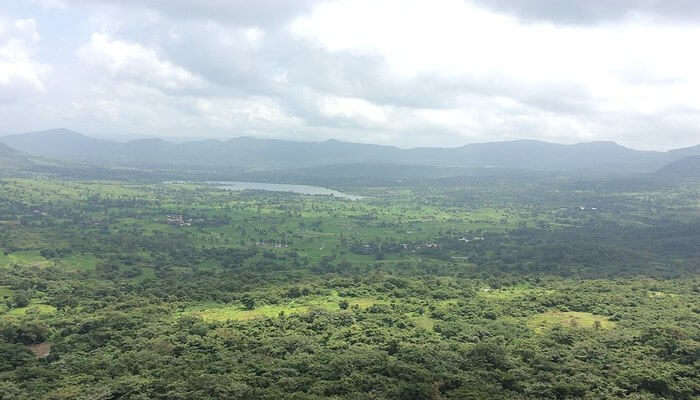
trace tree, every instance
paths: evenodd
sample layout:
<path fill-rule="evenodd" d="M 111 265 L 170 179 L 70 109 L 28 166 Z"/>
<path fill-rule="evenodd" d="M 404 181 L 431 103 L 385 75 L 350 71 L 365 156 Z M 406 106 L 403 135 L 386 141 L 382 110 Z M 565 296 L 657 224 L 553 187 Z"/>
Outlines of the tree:
<path fill-rule="evenodd" d="M 251 297 L 247 295 L 245 295 L 241 300 L 241 302 L 246 310 L 252 310 L 254 309 L 256 305 L 256 300 Z"/>
<path fill-rule="evenodd" d="M 26 307 L 30 304 L 31 296 L 25 291 L 20 291 L 16 293 L 15 293 L 13 297 L 13 303 L 14 307 L 20 308 L 22 307 Z"/>
<path fill-rule="evenodd" d="M 287 290 L 286 296 L 290 298 L 297 298 L 301 296 L 302 294 L 302 292 L 298 287 L 294 286 Z"/>
<path fill-rule="evenodd" d="M 0 343 L 0 352 L 3 356 L 0 360 L 0 371 L 10 371 L 18 367 L 31 362 L 34 358 L 30 351 L 26 347 L 16 344 Z M 4 399 L 4 393 L 0 394 L 0 398 Z M 2 388 L 1 384 L 0 388 Z"/>

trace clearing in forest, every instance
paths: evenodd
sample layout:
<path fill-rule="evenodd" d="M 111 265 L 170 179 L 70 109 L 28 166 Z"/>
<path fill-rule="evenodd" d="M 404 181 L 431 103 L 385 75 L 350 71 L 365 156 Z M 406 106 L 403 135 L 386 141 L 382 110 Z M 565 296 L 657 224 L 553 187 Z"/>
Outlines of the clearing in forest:
<path fill-rule="evenodd" d="M 313 310 L 335 311 L 339 311 L 340 307 L 338 299 L 321 298 L 307 301 L 296 301 L 284 304 L 266 305 L 261 305 L 251 310 L 247 310 L 240 306 L 234 305 L 230 305 L 214 304 L 194 307 L 184 313 L 197 316 L 207 321 L 221 321 L 232 320 L 243 321 L 261 318 L 275 318 L 281 315 L 300 314 L 308 313 Z M 383 301 L 370 298 L 346 298 L 349 307 L 356 306 L 363 309 L 373 305 L 383 303 Z"/>
<path fill-rule="evenodd" d="M 38 251 L 20 251 L 6 254 L 0 251 L 0 267 L 9 267 L 16 264 L 20 265 L 44 268 L 51 265 L 50 261 L 40 255 Z"/>
<path fill-rule="evenodd" d="M 555 326 L 563 326 L 573 328 L 600 329 L 610 329 L 614 327 L 615 323 L 609 320 L 607 317 L 584 312 L 566 312 L 553 311 L 535 315 L 530 318 L 527 325 L 536 332 L 541 333 L 547 329 L 551 329 Z"/>
<path fill-rule="evenodd" d="M 30 345 L 26 346 L 35 356 L 35 357 L 40 359 L 45 358 L 49 356 L 51 351 L 52 345 L 51 343 L 46 342 L 42 343 Z"/>
<path fill-rule="evenodd" d="M 8 311 L 4 314 L 4 317 L 22 317 L 28 315 L 33 315 L 37 316 L 55 314 L 57 310 L 54 306 L 38 303 L 34 303 L 25 307 L 15 308 Z"/>
<path fill-rule="evenodd" d="M 479 295 L 489 299 L 502 300 L 510 300 L 518 297 L 531 296 L 547 296 L 555 293 L 556 290 L 539 288 L 521 287 L 513 287 L 509 288 L 498 289 L 486 288 L 482 288 L 478 293 Z"/>

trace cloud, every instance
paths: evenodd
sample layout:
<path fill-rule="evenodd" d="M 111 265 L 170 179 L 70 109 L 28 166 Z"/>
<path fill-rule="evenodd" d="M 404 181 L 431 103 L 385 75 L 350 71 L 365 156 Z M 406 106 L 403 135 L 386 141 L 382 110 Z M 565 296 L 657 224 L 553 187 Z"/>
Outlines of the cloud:
<path fill-rule="evenodd" d="M 0 19 L 0 102 L 4 103 L 16 101 L 22 97 L 44 92 L 46 79 L 50 70 L 48 66 L 37 61 L 34 56 L 36 45 L 40 39 L 36 26 L 36 22 L 32 19 L 21 19 L 10 21 Z"/>
<path fill-rule="evenodd" d="M 320 106 L 320 112 L 328 116 L 345 118 L 353 120 L 364 120 L 371 123 L 379 124 L 388 122 L 386 113 L 382 108 L 363 99 L 331 96 L 322 99 Z"/>
<path fill-rule="evenodd" d="M 175 65 L 169 61 L 161 59 L 155 51 L 139 44 L 115 39 L 106 34 L 100 33 L 94 33 L 91 37 L 89 43 L 78 50 L 78 55 L 85 63 L 108 72 L 115 79 L 134 81 L 166 90 L 199 89 L 206 87 L 206 83 L 204 79 L 179 66 Z"/>
<path fill-rule="evenodd" d="M 696 22 L 700 20 L 700 3 L 695 0 L 620 0 L 590 1 L 544 0 L 472 0 L 475 4 L 486 7 L 498 12 L 508 13 L 527 20 L 546 21 L 567 24 L 590 24 L 607 23 L 641 14 L 654 18 L 687 22 Z"/>
<path fill-rule="evenodd" d="M 258 26 L 262 27 L 279 26 L 294 17 L 311 9 L 320 0 L 256 0 L 252 2 L 248 0 L 211 0 L 203 1 L 179 0 L 62 0 L 75 5 L 101 4 L 154 10 L 164 15 L 178 19 L 190 20 L 194 18 L 214 20 L 244 26 Z"/>
<path fill-rule="evenodd" d="M 31 2 L 32 3 L 38 6 L 49 9 L 64 9 L 67 7 L 66 2 L 65 4 L 63 0 L 30 0 Z"/>
<path fill-rule="evenodd" d="M 408 0 L 404 1 L 338 1 L 318 6 L 310 15 L 297 19 L 291 26 L 292 33 L 332 53 L 380 58 L 388 69 L 389 81 L 379 76 L 367 87 L 385 89 L 387 81 L 403 82 L 402 88 L 415 90 L 423 82 L 430 82 L 431 90 L 422 93 L 408 90 L 405 95 L 422 98 L 417 113 L 433 122 L 458 131 L 505 136 L 557 137 L 575 140 L 594 138 L 606 135 L 622 137 L 613 131 L 630 126 L 609 118 L 611 113 L 638 120 L 667 113 L 683 107 L 686 115 L 700 115 L 700 101 L 696 94 L 700 89 L 700 56 L 688 52 L 700 39 L 700 27 L 660 24 L 645 20 L 631 20 L 612 25 L 586 27 L 524 22 L 512 16 L 501 14 L 459 1 L 430 2 Z M 364 98 L 373 98 L 372 93 L 364 93 Z"/>
<path fill-rule="evenodd" d="M 51 64 L 52 74 L 36 74 L 38 85 L 25 78 L 24 93 L 43 93 L 41 101 L 16 103 L 16 108 L 0 105 L 0 115 L 15 131 L 32 124 L 31 129 L 66 126 L 89 133 L 121 133 L 221 137 L 248 135 L 308 140 L 336 139 L 413 146 L 463 144 L 467 142 L 525 138 L 570 142 L 611 139 L 642 148 L 663 148 L 696 144 L 700 115 L 700 57 L 690 51 L 700 39 L 700 26 L 674 14 L 670 3 L 610 1 L 610 8 L 598 12 L 600 2 L 557 2 L 559 9 L 543 1 L 502 2 L 485 0 L 411 0 L 249 1 L 61 0 L 66 8 L 36 8 L 36 20 L 43 29 L 41 42 L 31 39 L 38 29 L 10 35 L 22 38 L 22 47 L 35 67 Z M 22 16 L 27 5 L 13 7 Z M 1 33 L 0 44 L 10 41 Z"/>

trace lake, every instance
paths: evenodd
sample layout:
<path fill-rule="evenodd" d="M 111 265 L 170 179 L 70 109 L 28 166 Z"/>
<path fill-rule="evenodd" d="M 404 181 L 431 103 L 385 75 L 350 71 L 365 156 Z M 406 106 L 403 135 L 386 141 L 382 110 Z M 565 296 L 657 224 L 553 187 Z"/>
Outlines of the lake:
<path fill-rule="evenodd" d="M 307 185 L 281 184 L 254 182 L 224 181 L 205 183 L 216 186 L 222 189 L 235 191 L 252 190 L 257 190 L 295 193 L 307 195 L 320 195 L 331 196 L 339 198 L 354 200 L 362 199 L 362 196 L 353 195 L 322 187 Z"/>

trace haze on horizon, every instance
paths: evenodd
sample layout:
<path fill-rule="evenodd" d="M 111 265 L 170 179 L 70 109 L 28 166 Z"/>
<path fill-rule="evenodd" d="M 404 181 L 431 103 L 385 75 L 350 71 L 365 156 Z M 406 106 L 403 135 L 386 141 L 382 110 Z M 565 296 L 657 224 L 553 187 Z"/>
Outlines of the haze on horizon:
<path fill-rule="evenodd" d="M 187 0 L 5 0 L 0 17 L 0 135 L 64 127 L 98 137 L 130 136 L 206 138 L 249 136 L 308 141 L 332 139 L 406 147 L 463 145 L 467 143 L 519 139 L 533 139 L 564 143 L 609 140 L 637 149 L 665 150 L 700 144 L 700 57 L 694 49 L 700 41 L 700 2 L 688 0 L 616 0 L 579 2 L 548 0 L 509 1 L 505 0 L 371 0 L 296 1 L 260 0 L 255 2 L 216 0 L 204 2 Z"/>

